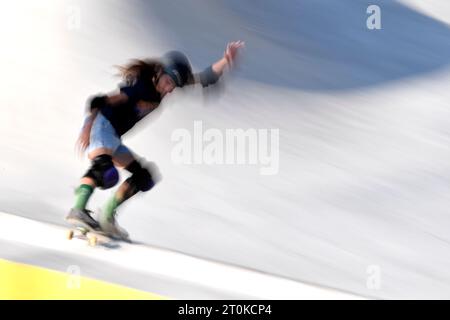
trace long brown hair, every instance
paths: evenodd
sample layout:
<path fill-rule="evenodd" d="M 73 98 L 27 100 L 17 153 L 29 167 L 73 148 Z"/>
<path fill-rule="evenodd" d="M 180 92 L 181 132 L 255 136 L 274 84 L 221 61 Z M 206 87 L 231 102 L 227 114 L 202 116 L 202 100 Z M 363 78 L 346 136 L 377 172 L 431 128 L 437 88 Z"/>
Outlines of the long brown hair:
<path fill-rule="evenodd" d="M 126 83 L 130 85 L 134 83 L 139 79 L 150 82 L 158 79 L 163 69 L 163 64 L 157 59 L 132 59 L 128 64 L 121 66 L 116 66 L 119 71 L 118 77 L 119 75 Z"/>

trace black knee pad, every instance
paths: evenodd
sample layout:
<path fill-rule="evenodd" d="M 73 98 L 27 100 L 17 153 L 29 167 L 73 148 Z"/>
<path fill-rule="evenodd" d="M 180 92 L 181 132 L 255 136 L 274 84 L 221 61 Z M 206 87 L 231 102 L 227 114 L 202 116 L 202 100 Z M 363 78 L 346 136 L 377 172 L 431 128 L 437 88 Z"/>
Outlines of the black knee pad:
<path fill-rule="evenodd" d="M 119 179 L 119 175 L 117 169 L 115 168 L 110 155 L 100 155 L 93 159 L 91 168 L 87 171 L 84 177 L 88 177 L 92 178 L 95 182 L 97 186 L 103 189 L 107 189 L 112 187 L 118 183 Z"/>
<path fill-rule="evenodd" d="M 155 182 L 150 172 L 146 168 L 142 167 L 138 161 L 135 160 L 127 166 L 126 170 L 132 173 L 132 176 L 126 180 L 131 187 L 136 189 L 136 191 L 140 191 L 145 192 L 149 190 L 155 186 Z"/>

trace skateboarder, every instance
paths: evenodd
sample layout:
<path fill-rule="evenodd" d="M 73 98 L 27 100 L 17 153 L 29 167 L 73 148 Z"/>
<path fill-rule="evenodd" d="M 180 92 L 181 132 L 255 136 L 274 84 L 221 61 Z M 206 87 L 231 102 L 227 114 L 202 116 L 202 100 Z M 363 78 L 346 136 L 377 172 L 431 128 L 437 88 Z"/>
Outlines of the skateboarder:
<path fill-rule="evenodd" d="M 83 151 L 87 150 L 88 157 L 92 162 L 90 167 L 81 179 L 80 184 L 75 193 L 76 197 L 74 205 L 65 219 L 72 224 L 102 231 L 113 237 L 123 239 L 128 237 L 128 233 L 119 226 L 115 218 L 118 207 L 124 202 L 137 193 L 149 191 L 157 181 L 155 173 L 152 169 L 139 162 L 127 147 L 122 143 L 121 136 L 128 131 L 139 121 L 158 107 L 166 95 L 173 91 L 177 87 L 199 83 L 204 87 L 216 83 L 226 68 L 231 66 L 235 60 L 239 49 L 244 46 L 244 42 L 239 41 L 229 43 L 222 58 L 200 73 L 193 74 L 189 61 L 183 53 L 175 51 L 169 52 L 159 59 L 135 60 L 129 64 L 120 68 L 124 83 L 117 94 L 96 96 L 90 100 L 88 114 L 76 145 Z M 94 220 L 86 206 L 95 188 L 108 189 L 116 185 L 119 180 L 117 168 L 123 168 L 131 174 L 107 202 L 98 217 L 98 222 Z"/>

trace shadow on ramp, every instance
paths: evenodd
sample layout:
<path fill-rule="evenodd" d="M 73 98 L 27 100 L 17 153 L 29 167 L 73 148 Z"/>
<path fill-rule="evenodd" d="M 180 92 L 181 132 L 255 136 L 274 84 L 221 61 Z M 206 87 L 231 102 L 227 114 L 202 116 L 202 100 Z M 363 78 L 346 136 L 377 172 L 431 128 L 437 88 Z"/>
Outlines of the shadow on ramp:
<path fill-rule="evenodd" d="M 261 0 L 256 2 L 248 0 L 222 0 L 213 2 L 205 0 L 175 0 L 161 1 L 153 0 L 146 3 L 146 8 L 138 14 L 145 15 L 146 9 L 159 19 L 174 49 L 184 50 L 191 58 L 196 67 L 202 68 L 221 55 L 227 40 L 245 39 L 247 46 L 244 61 L 241 65 L 240 77 L 267 84 L 295 89 L 316 91 L 341 90 L 350 90 L 418 76 L 446 67 L 450 60 L 450 29 L 446 24 L 424 15 L 401 3 L 391 0 L 372 1 L 354 0 Z M 368 30 L 366 23 L 368 6 L 373 4 L 381 7 L 382 30 Z M 148 21 L 148 30 L 155 21 Z"/>

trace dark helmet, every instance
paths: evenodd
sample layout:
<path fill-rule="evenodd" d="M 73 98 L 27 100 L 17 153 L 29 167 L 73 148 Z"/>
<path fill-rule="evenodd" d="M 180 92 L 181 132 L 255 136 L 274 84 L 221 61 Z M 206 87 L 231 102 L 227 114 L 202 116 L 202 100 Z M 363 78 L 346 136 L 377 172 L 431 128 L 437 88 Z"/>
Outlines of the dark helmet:
<path fill-rule="evenodd" d="M 183 87 L 187 83 L 188 79 L 192 77 L 192 69 L 189 61 L 187 57 L 182 53 L 178 51 L 169 51 L 162 57 L 162 61 L 164 66 L 164 73 L 168 74 L 173 80 L 178 87 Z"/>

